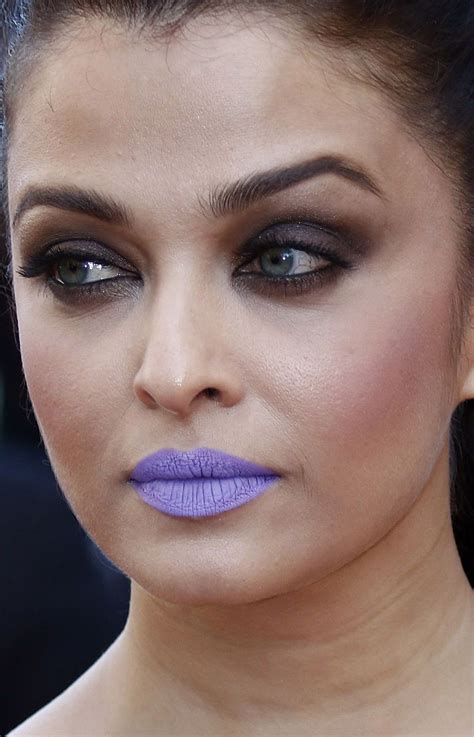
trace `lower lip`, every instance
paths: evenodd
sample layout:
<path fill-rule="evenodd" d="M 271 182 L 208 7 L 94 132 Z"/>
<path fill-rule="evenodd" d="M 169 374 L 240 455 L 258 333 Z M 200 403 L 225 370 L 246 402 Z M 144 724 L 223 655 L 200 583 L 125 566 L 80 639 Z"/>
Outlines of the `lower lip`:
<path fill-rule="evenodd" d="M 253 477 L 218 478 L 205 478 L 184 480 L 158 479 L 148 482 L 142 483 L 131 481 L 133 486 L 146 504 L 168 515 L 178 517 L 206 517 L 220 514 L 246 504 L 259 496 L 279 480 L 280 476 L 255 476 Z"/>

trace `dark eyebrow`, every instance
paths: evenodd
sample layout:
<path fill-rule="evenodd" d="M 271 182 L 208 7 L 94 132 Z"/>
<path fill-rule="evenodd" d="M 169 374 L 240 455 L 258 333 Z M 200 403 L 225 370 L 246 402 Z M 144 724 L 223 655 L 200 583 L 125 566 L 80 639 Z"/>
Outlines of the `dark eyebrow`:
<path fill-rule="evenodd" d="M 371 176 L 363 169 L 337 156 L 325 156 L 286 167 L 273 169 L 263 172 L 258 172 L 236 182 L 226 185 L 221 185 L 210 192 L 207 203 L 199 198 L 201 208 L 205 211 L 209 210 L 215 217 L 221 217 L 227 214 L 239 212 L 259 200 L 282 191 L 294 185 L 319 175 L 328 174 L 336 174 L 354 183 L 363 189 L 370 192 L 380 198 L 384 199 L 382 191 Z"/>
<path fill-rule="evenodd" d="M 103 195 L 91 189 L 83 189 L 75 186 L 57 187 L 43 187 L 35 186 L 28 189 L 20 201 L 13 218 L 13 228 L 17 225 L 24 214 L 32 208 L 40 206 L 48 206 L 89 215 L 107 222 L 130 227 L 131 218 L 124 206 L 117 203 L 111 197 Z"/>
<path fill-rule="evenodd" d="M 213 216 L 218 217 L 241 211 L 259 200 L 282 191 L 308 179 L 325 174 L 336 174 L 383 199 L 382 191 L 372 178 L 362 169 L 337 156 L 326 156 L 287 167 L 274 168 L 264 172 L 258 172 L 232 183 L 219 186 L 209 193 L 207 202 L 199 197 L 200 206 L 206 215 L 210 211 Z M 34 186 L 27 190 L 19 202 L 13 218 L 12 224 L 15 228 L 25 213 L 37 206 L 48 206 L 89 215 L 107 222 L 131 228 L 132 217 L 124 206 L 116 202 L 112 197 L 103 195 L 92 189 L 84 189 L 70 185 L 62 187 L 46 187 Z"/>

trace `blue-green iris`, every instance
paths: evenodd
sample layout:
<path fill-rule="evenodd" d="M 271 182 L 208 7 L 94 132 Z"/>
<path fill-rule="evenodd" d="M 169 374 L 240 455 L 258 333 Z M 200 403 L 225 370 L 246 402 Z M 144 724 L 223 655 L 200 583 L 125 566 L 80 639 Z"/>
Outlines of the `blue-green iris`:
<path fill-rule="evenodd" d="M 294 260 L 293 249 L 272 248 L 274 249 L 268 249 L 261 257 L 261 263 L 263 268 L 269 268 L 265 263 L 266 260 L 268 265 L 273 268 L 277 267 L 278 271 L 277 275 L 285 275 L 290 270 L 293 265 Z"/>

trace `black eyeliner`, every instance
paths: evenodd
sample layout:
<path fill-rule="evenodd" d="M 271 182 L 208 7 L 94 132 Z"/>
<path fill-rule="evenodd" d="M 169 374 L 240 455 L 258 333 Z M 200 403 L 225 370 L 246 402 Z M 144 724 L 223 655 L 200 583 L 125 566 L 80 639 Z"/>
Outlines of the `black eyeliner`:
<path fill-rule="evenodd" d="M 92 238 L 82 237 L 73 238 L 63 236 L 46 243 L 39 252 L 32 253 L 25 257 L 25 263 L 16 270 L 18 274 L 27 278 L 34 278 L 44 273 L 50 266 L 61 258 L 67 258 L 100 263 L 116 267 L 131 273 L 136 273 L 128 261 L 115 251 L 112 251 Z M 73 244 L 69 248 L 66 244 Z"/>
<path fill-rule="evenodd" d="M 339 272 L 358 268 L 356 256 L 361 252 L 342 233 L 319 222 L 298 218 L 280 218 L 262 228 L 231 254 L 238 263 L 238 268 L 232 275 L 241 288 L 246 289 L 269 296 L 283 296 L 305 293 L 336 279 Z M 93 239 L 71 236 L 47 243 L 36 253 L 29 255 L 25 263 L 17 269 L 18 275 L 27 278 L 43 277 L 43 286 L 62 302 L 85 303 L 97 300 L 106 301 L 133 293 L 137 294 L 138 282 L 143 283 L 141 275 L 120 255 Z M 295 250 L 329 263 L 321 268 L 297 274 L 268 275 L 263 271 L 241 271 L 264 253 L 273 250 Z M 125 272 L 124 274 L 82 283 L 69 283 L 57 277 L 57 264 L 66 260 L 112 267 Z M 348 261 L 345 254 L 353 254 L 354 258 Z"/>

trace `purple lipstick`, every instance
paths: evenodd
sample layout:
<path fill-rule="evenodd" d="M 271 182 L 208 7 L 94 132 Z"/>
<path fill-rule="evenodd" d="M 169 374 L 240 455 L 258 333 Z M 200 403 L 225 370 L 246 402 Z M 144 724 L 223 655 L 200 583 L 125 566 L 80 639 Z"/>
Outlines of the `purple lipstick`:
<path fill-rule="evenodd" d="M 280 478 L 273 470 L 226 453 L 208 448 L 198 448 L 192 451 L 181 452 L 171 449 L 163 449 L 146 457 L 139 462 L 131 473 L 129 480 L 142 499 L 151 506 L 170 516 L 187 517 L 203 517 L 216 515 L 240 506 L 259 496 Z"/>

